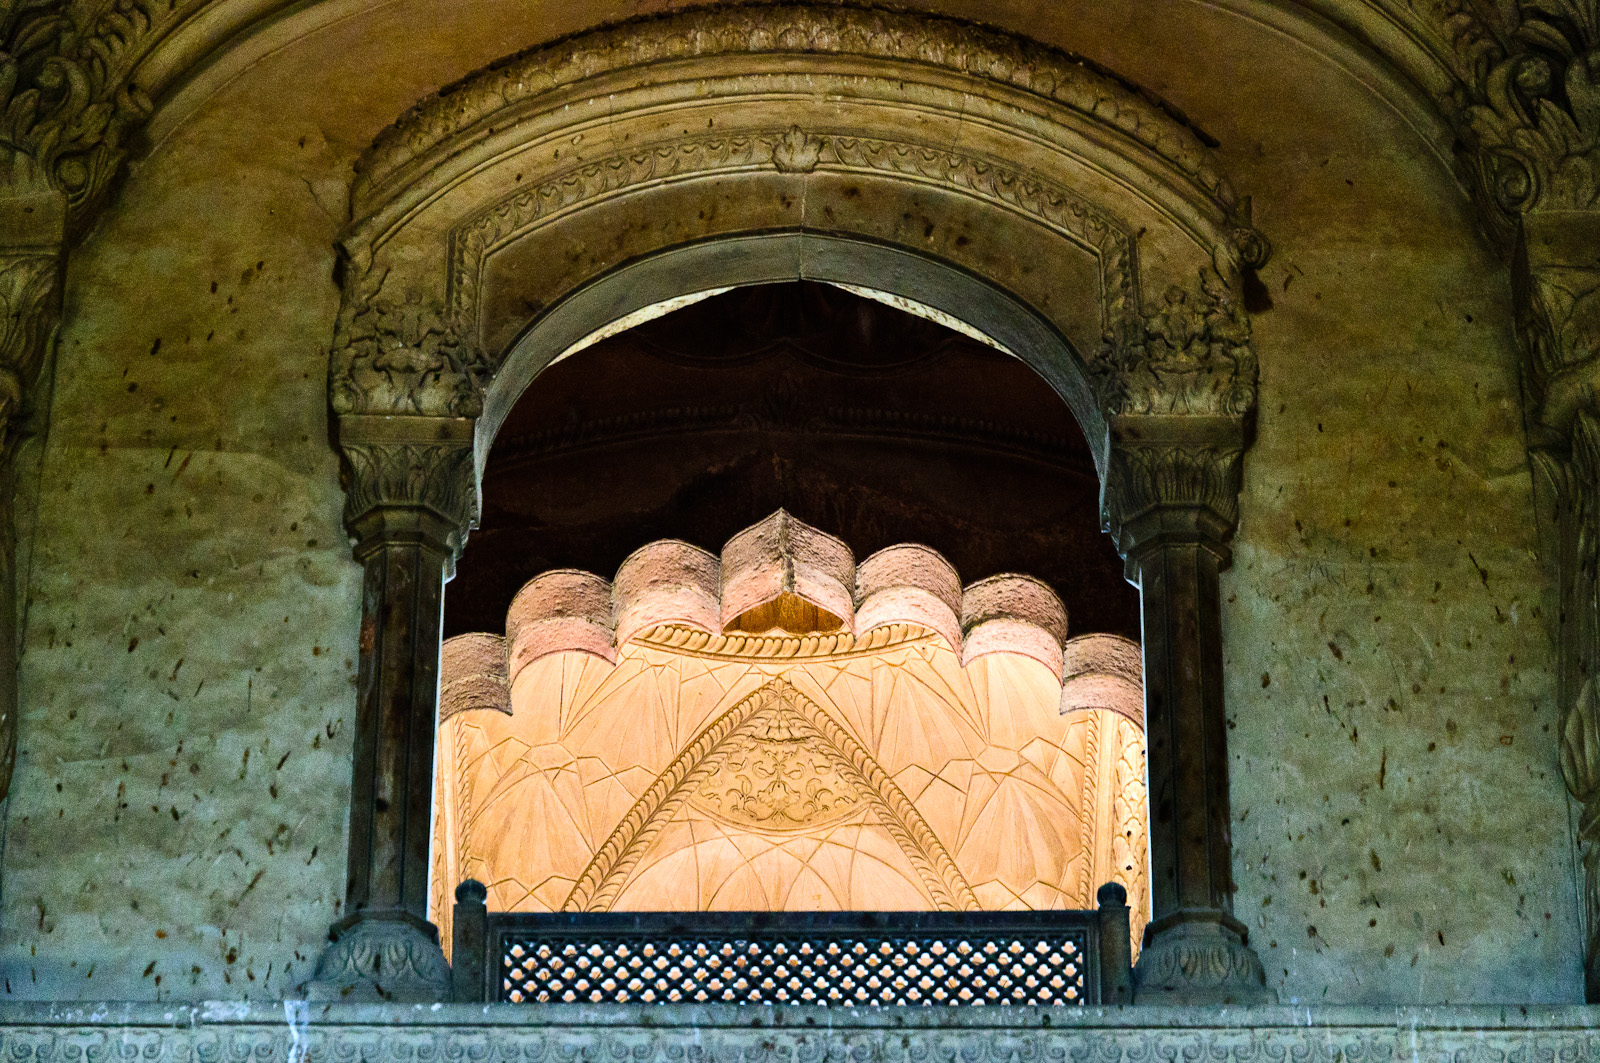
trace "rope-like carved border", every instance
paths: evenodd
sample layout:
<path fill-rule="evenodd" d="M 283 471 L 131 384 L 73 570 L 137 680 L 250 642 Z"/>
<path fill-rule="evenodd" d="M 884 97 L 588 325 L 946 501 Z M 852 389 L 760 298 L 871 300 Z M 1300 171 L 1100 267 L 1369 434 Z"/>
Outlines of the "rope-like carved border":
<path fill-rule="evenodd" d="M 862 746 L 806 697 L 779 677 L 748 696 L 706 727 L 641 796 L 593 856 L 561 908 L 569 912 L 609 910 L 643 855 L 688 797 L 714 769 L 709 755 L 748 721 L 777 702 L 798 709 L 802 720 L 841 754 L 863 788 L 880 799 L 889 815 L 884 825 L 916 869 L 940 910 L 977 910 L 976 897 L 948 853 L 912 803 Z"/>
<path fill-rule="evenodd" d="M 754 658 L 800 659 L 874 654 L 893 646 L 925 643 L 935 639 L 935 634 L 915 625 L 895 623 L 875 628 L 860 637 L 846 633 L 798 636 L 719 634 L 677 624 L 658 625 L 634 636 L 632 641 L 654 648 L 705 658 L 748 660 Z"/>

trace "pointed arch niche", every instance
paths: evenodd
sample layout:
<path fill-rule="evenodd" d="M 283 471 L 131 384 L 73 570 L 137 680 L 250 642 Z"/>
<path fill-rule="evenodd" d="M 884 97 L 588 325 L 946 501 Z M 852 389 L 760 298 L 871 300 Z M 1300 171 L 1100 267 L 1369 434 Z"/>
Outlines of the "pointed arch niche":
<path fill-rule="evenodd" d="M 1097 886 L 1115 880 L 1129 891 L 1135 949 L 1148 917 L 1148 867 L 1142 691 L 1138 645 L 1113 634 L 1067 638 L 1067 614 L 1053 590 L 1026 575 L 999 575 L 962 587 L 954 567 L 930 547 L 892 546 L 857 564 L 848 546 L 780 511 L 731 539 L 718 556 L 677 540 L 652 543 L 629 556 L 611 581 L 574 569 L 544 572 L 517 593 L 503 635 L 461 635 L 444 643 L 430 915 L 448 943 L 453 886 L 467 877 L 486 882 L 492 911 L 985 910 L 1092 908 Z"/>

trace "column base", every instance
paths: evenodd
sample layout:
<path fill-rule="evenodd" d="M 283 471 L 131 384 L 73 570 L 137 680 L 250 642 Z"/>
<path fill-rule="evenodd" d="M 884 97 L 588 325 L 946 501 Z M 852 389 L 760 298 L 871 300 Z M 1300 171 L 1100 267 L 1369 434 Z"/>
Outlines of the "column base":
<path fill-rule="evenodd" d="M 1134 970 L 1135 1003 L 1159 1005 L 1276 1004 L 1276 994 L 1266 987 L 1263 966 L 1249 945 L 1247 928 L 1223 911 L 1186 911 L 1155 921 L 1147 928 L 1144 947 Z"/>
<path fill-rule="evenodd" d="M 433 1002 L 451 999 L 451 967 L 443 955 L 436 926 L 403 910 L 371 909 L 355 913 L 330 929 L 331 941 L 320 957 L 314 978 L 304 985 L 306 998 L 316 1001 L 372 1002 L 376 1001 Z"/>

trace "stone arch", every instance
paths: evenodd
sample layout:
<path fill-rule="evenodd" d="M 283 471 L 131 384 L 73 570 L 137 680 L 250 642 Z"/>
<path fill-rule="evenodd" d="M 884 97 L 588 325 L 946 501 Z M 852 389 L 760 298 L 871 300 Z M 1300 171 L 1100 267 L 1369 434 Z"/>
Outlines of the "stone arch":
<path fill-rule="evenodd" d="M 323 967 L 337 973 L 360 968 L 361 935 L 420 922 L 427 895 L 428 730 L 436 707 L 441 582 L 475 517 L 476 475 L 505 411 L 541 368 L 593 335 L 665 301 L 732 285 L 805 277 L 872 289 L 972 323 L 1045 376 L 1079 418 L 1102 474 L 1102 515 L 1143 594 L 1151 791 L 1178 813 L 1156 818 L 1153 938 L 1141 961 L 1148 993 L 1184 986 L 1236 1000 L 1260 993 L 1261 972 L 1231 907 L 1217 594 L 1217 572 L 1226 562 L 1257 376 L 1241 282 L 1269 249 L 1200 132 L 1148 92 L 1080 58 L 960 20 L 866 8 L 786 4 L 693 10 L 616 25 L 506 59 L 419 104 L 381 135 L 358 163 L 344 250 L 343 299 L 330 359 L 329 394 L 348 476 L 346 519 L 367 572 L 349 910 Z"/>

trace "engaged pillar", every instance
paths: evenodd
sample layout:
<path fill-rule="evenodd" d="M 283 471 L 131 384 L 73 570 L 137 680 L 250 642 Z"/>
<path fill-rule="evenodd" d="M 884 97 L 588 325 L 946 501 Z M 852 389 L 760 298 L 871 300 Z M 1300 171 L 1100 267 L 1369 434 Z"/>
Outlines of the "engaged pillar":
<path fill-rule="evenodd" d="M 1174 1004 L 1270 1002 L 1261 964 L 1248 945 L 1248 931 L 1232 914 L 1231 843 L 1218 577 L 1231 558 L 1227 542 L 1235 527 L 1245 422 L 1233 417 L 1154 415 L 1114 418 L 1105 503 L 1106 517 L 1126 561 L 1128 579 L 1141 590 L 1150 808 L 1152 917 L 1135 974 L 1135 1002 Z"/>
<path fill-rule="evenodd" d="M 350 474 L 345 521 L 357 541 L 355 557 L 365 566 L 345 915 L 330 931 L 331 941 L 307 990 L 314 999 L 448 1000 L 452 975 L 440 946 L 437 928 L 426 919 L 443 589 L 473 513 L 472 418 L 354 415 L 340 420 L 339 441 Z"/>

